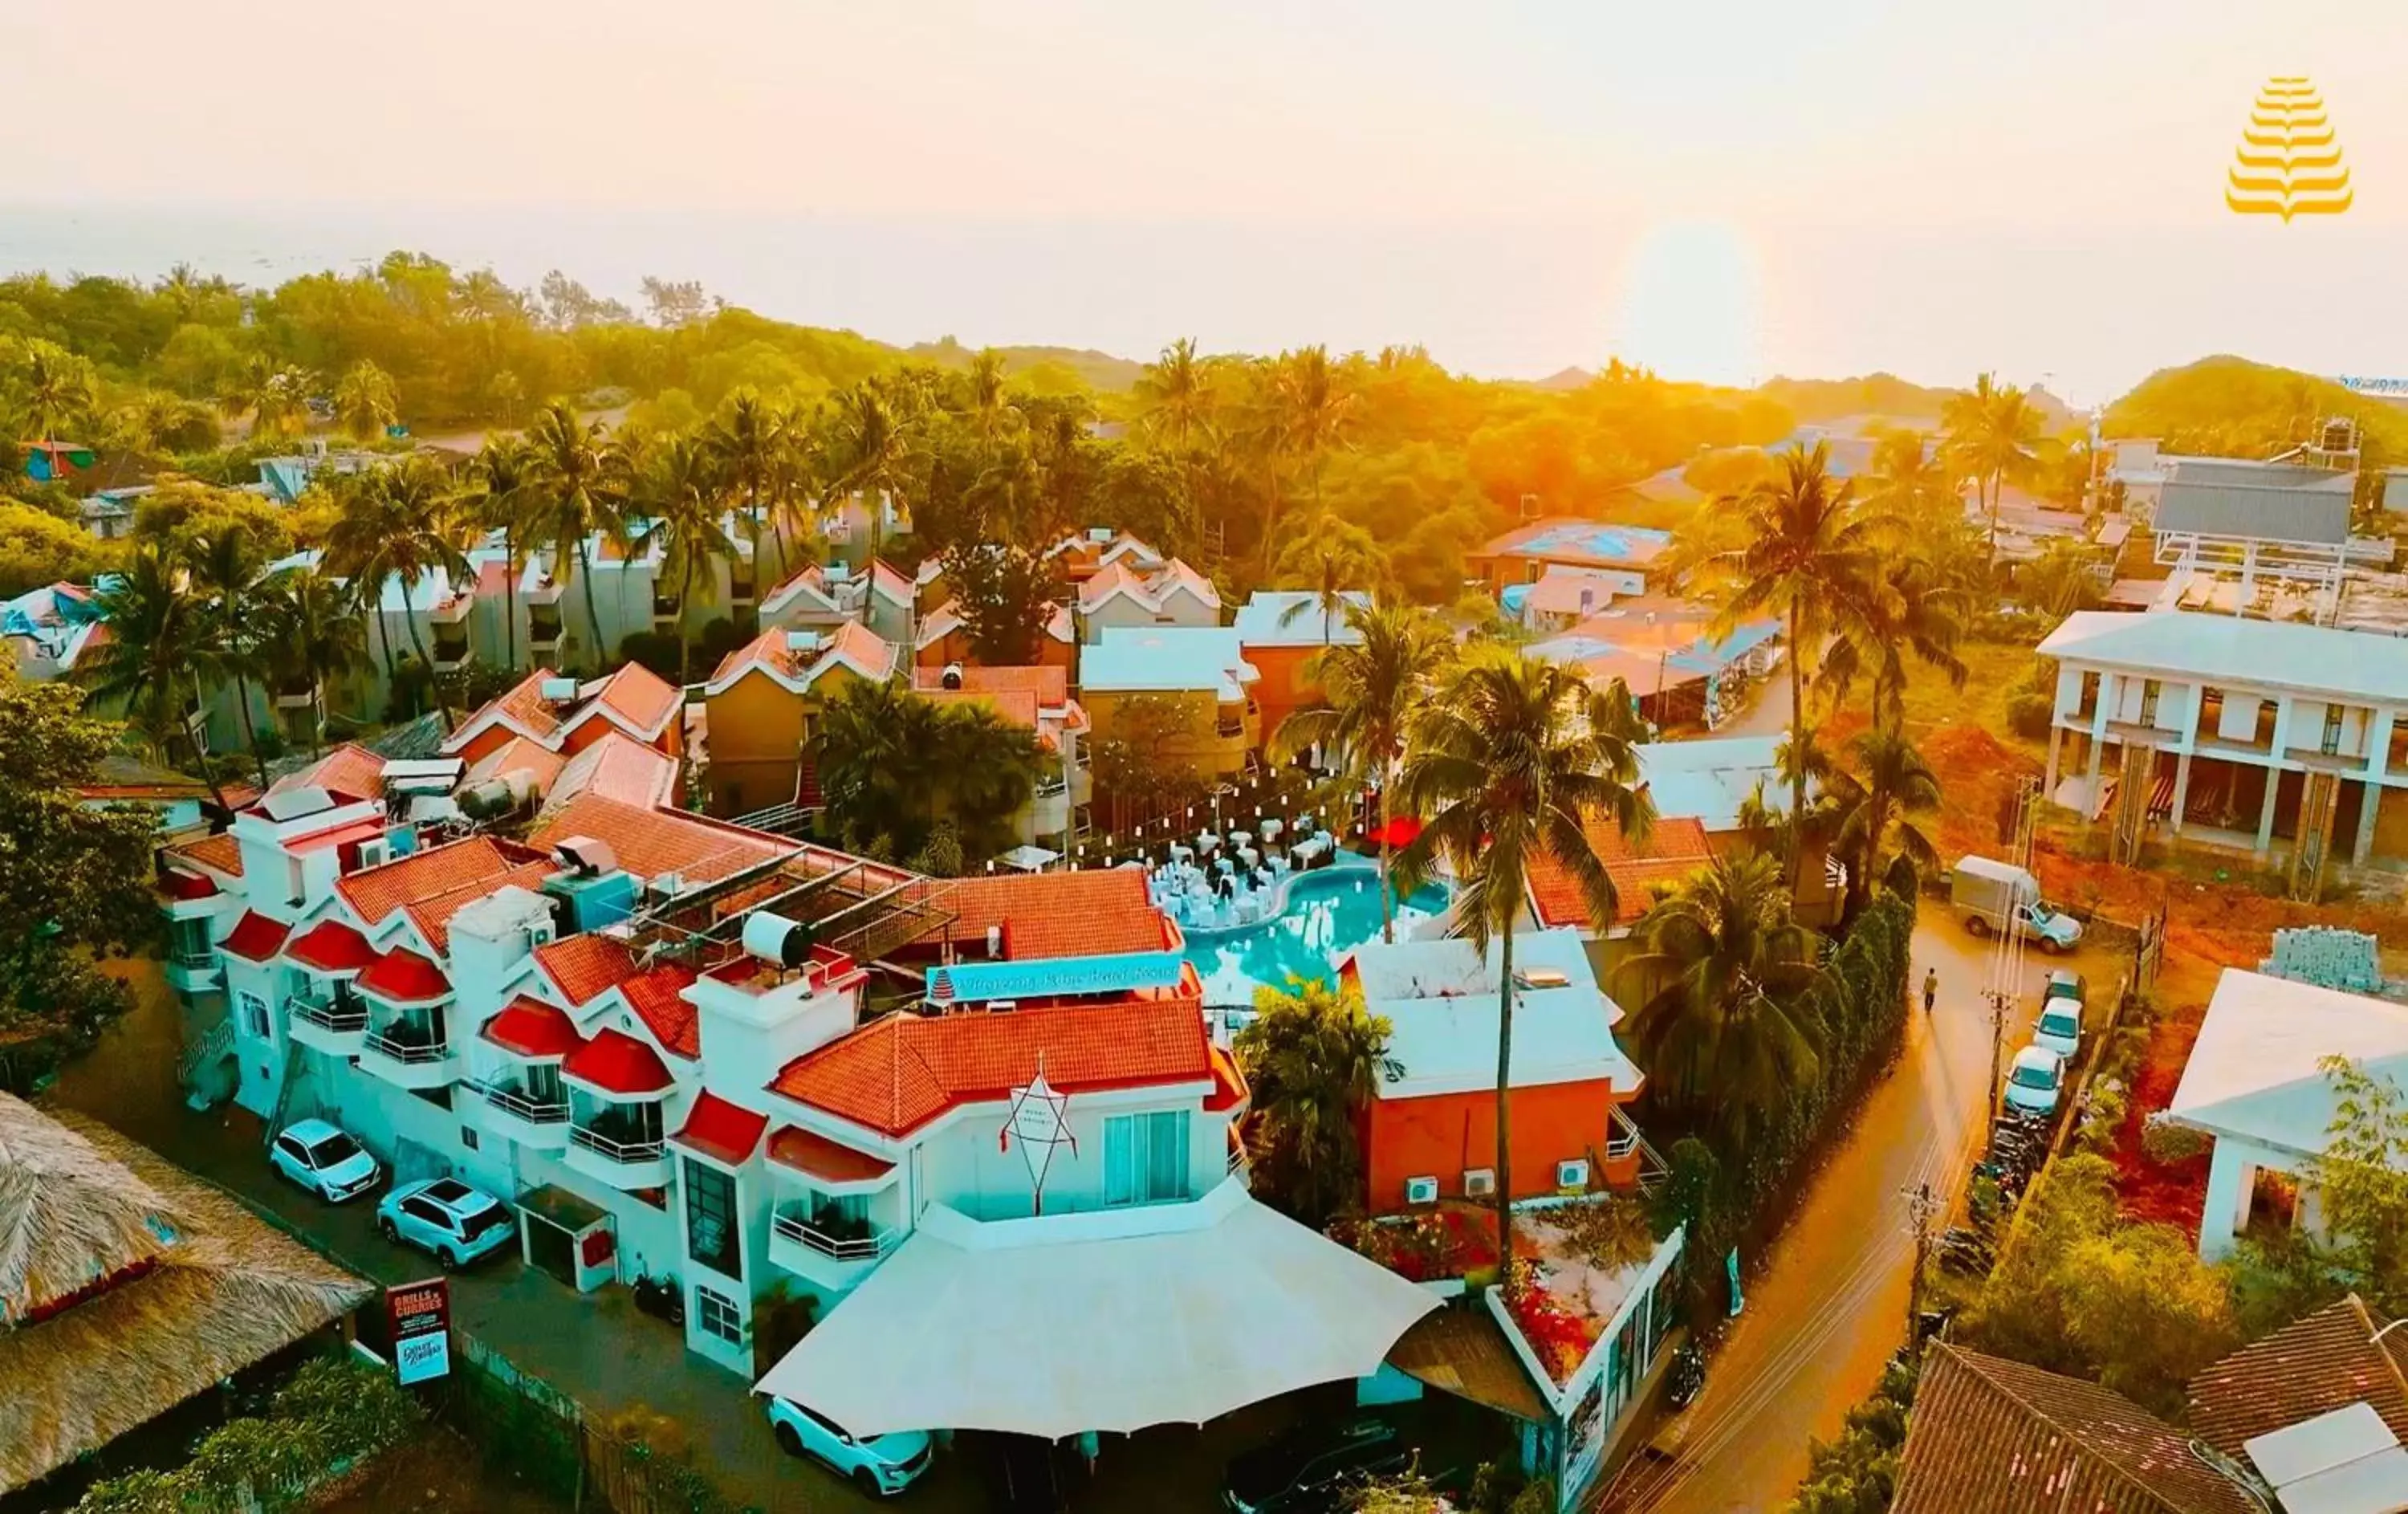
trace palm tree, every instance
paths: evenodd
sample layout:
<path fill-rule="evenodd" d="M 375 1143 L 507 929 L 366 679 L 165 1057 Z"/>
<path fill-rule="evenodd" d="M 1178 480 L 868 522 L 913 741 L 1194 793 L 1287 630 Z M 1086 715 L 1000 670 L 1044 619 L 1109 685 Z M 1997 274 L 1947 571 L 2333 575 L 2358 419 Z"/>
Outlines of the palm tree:
<path fill-rule="evenodd" d="M 1349 608 L 1348 592 L 1373 592 L 1386 585 L 1389 575 L 1388 561 L 1374 539 L 1361 527 L 1323 512 L 1308 528 L 1296 534 L 1272 568 L 1272 581 L 1277 586 L 1307 588 L 1309 595 L 1294 601 L 1280 615 L 1283 627 L 1301 617 L 1308 610 L 1318 608 L 1324 621 L 1324 647 L 1329 646 L 1335 627 Z"/>
<path fill-rule="evenodd" d="M 1260 1130 L 1255 1145 L 1267 1188 L 1303 1223 L 1322 1225 L 1360 1189 L 1359 1111 L 1400 1064 L 1387 1055 L 1391 1024 L 1367 1012 L 1359 995 L 1316 979 L 1257 991 L 1255 1018 L 1238 1032 L 1233 1048 L 1246 1075 Z"/>
<path fill-rule="evenodd" d="M 1943 449 L 1932 447 L 1923 433 L 1902 429 L 1885 434 L 1876 442 L 1866 481 L 1865 498 L 1870 509 L 1906 523 L 1919 523 L 1942 516 L 1962 517 L 1961 501 Z"/>
<path fill-rule="evenodd" d="M 1910 656 L 1943 674 L 1955 688 L 1962 688 L 1969 672 L 1956 652 L 1965 629 L 1969 607 L 1966 592 L 1942 579 L 1936 568 L 1919 555 L 1892 551 L 1875 569 L 1878 591 L 1867 602 L 1865 615 L 1839 626 L 1826 653 L 1821 681 L 1831 703 L 1844 699 L 1858 674 L 1870 667 L 1871 674 L 1871 716 L 1875 726 L 1894 726 L 1902 721 Z"/>
<path fill-rule="evenodd" d="M 1361 639 L 1356 643 L 1326 646 L 1305 664 L 1305 675 L 1321 692 L 1324 702 L 1293 712 L 1273 735 L 1273 753 L 1283 761 L 1319 743 L 1339 755 L 1353 784 L 1376 783 L 1380 796 L 1380 857 L 1383 941 L 1394 942 L 1394 898 L 1389 880 L 1393 839 L 1390 828 L 1397 763 L 1404 754 L 1404 738 L 1414 713 L 1453 655 L 1453 643 L 1434 619 L 1417 607 L 1396 605 L 1365 608 L 1349 604 L 1343 613 Z"/>
<path fill-rule="evenodd" d="M 1317 345 L 1282 355 L 1270 381 L 1274 425 L 1279 449 L 1302 462 L 1312 480 L 1312 499 L 1317 512 L 1321 505 L 1321 464 L 1327 450 L 1336 443 L 1349 417 L 1354 397 L 1343 387 L 1324 346 Z M 1264 524 L 1264 570 L 1269 571 L 1276 535 L 1277 493 L 1274 489 Z"/>
<path fill-rule="evenodd" d="M 36 338 L 25 344 L 22 369 L 16 382 L 18 406 L 36 440 L 57 441 L 65 430 L 88 419 L 96 404 L 97 380 L 91 361 L 55 343 Z"/>
<path fill-rule="evenodd" d="M 1615 887 L 1588 838 L 1589 819 L 1605 817 L 1632 838 L 1643 838 L 1652 822 L 1652 804 L 1637 783 L 1635 704 L 1620 680 L 1595 690 L 1575 669 L 1487 646 L 1470 653 L 1412 717 L 1399 791 L 1409 812 L 1425 816 L 1426 828 L 1399 855 L 1397 866 L 1408 880 L 1419 881 L 1441 858 L 1455 878 L 1457 927 L 1485 957 L 1491 939 L 1501 939 L 1496 1139 L 1498 1244 L 1505 1288 L 1512 1286 L 1510 1099 L 1513 999 L 1512 932 L 1535 871 L 1548 861 L 1570 876 L 1587 902 L 1593 921 L 1612 921 L 1618 908 Z"/>
<path fill-rule="evenodd" d="M 253 417 L 251 438 L 263 440 L 301 434 L 308 425 L 309 375 L 295 367 L 275 365 L 256 354 L 228 378 L 219 397 L 220 407 L 230 419 L 249 412 Z"/>
<path fill-rule="evenodd" d="M 790 441 L 784 430 L 785 414 L 747 387 L 732 394 L 705 431 L 703 449 L 695 461 L 714 466 L 730 487 L 741 493 L 752 561 L 757 583 L 764 569 L 760 554 L 763 501 Z M 716 495 L 716 479 L 710 492 Z M 782 541 L 781 568 L 784 568 Z"/>
<path fill-rule="evenodd" d="M 313 755 L 322 749 L 322 712 L 328 700 L 327 690 L 367 660 L 365 626 L 356 606 L 332 578 L 309 569 L 291 569 L 274 575 L 260 585 L 260 605 L 271 681 L 282 692 L 305 685 L 314 696 L 311 739 Z"/>
<path fill-rule="evenodd" d="M 354 440 L 365 442 L 383 435 L 397 420 L 397 396 L 393 379 L 373 362 L 362 358 L 346 371 L 336 386 L 333 399 L 338 425 Z"/>
<path fill-rule="evenodd" d="M 1004 356 L 989 347 L 975 354 L 967 374 L 966 389 L 968 416 L 982 441 L 991 444 L 1006 427 L 1014 411 L 1007 390 Z"/>
<path fill-rule="evenodd" d="M 691 681 L 690 599 L 695 581 L 712 562 L 732 557 L 737 550 L 722 525 L 717 468 L 706 442 L 688 436 L 674 436 L 652 450 L 638 474 L 636 503 L 643 524 L 632 545 L 640 552 L 658 542 L 664 551 L 660 572 L 679 584 L 677 627 L 680 684 Z"/>
<path fill-rule="evenodd" d="M 1880 581 L 1877 527 L 1859 515 L 1848 483 L 1828 476 L 1827 448 L 1818 442 L 1810 452 L 1799 446 L 1779 455 L 1777 473 L 1715 503 L 1713 517 L 1737 541 L 1706 555 L 1698 566 L 1700 580 L 1724 599 L 1709 633 L 1719 640 L 1753 615 L 1772 615 L 1784 623 L 1791 703 L 1791 743 L 1800 743 L 1808 719 L 1805 696 L 1807 666 L 1835 635 L 1861 641 L 1885 590 Z M 1802 865 L 1802 829 L 1792 827 L 1788 863 L 1793 885 Z M 1792 777 L 1792 815 L 1805 813 L 1805 774 Z"/>
<path fill-rule="evenodd" d="M 1855 770 L 1840 797 L 1838 845 L 1851 862 L 1847 906 L 1850 916 L 1870 901 L 1875 880 L 1892 858 L 1901 857 L 1926 873 L 1938 864 L 1937 851 L 1914 819 L 1936 814 L 1942 797 L 1938 779 L 1902 728 L 1874 727 L 1857 732 L 1846 748 Z"/>
<path fill-rule="evenodd" d="M 1194 339 L 1182 337 L 1164 349 L 1154 362 L 1146 365 L 1133 386 L 1144 429 L 1182 454 L 1188 451 L 1197 435 L 1208 426 L 1211 405 L 1206 367 L 1198 358 Z"/>
<path fill-rule="evenodd" d="M 438 572 L 453 584 L 464 582 L 470 569 L 454 526 L 452 480 L 438 464 L 424 456 L 413 456 L 394 466 L 373 469 L 353 476 L 342 512 L 328 530 L 324 559 L 330 570 L 351 581 L 354 593 L 381 629 L 384 624 L 384 585 L 396 580 L 401 584 L 401 617 L 421 665 L 426 669 L 437 709 L 447 731 L 452 727 L 449 699 L 424 643 L 415 592 L 420 584 Z M 393 671 L 389 628 L 384 630 L 388 675 Z"/>
<path fill-rule="evenodd" d="M 2040 464 L 2042 418 L 2020 387 L 1997 385 L 1993 374 L 1983 373 L 1971 392 L 1952 397 L 1942 408 L 1948 452 L 1962 473 L 1976 480 L 1988 524 L 1988 559 L 1995 567 L 2000 489 L 2005 483 L 2027 480 Z"/>
<path fill-rule="evenodd" d="M 906 431 L 895 404 L 874 382 L 865 382 L 838 395 L 834 431 L 835 452 L 828 496 L 833 502 L 857 493 L 865 496 L 871 527 L 870 559 L 875 562 L 882 547 L 882 528 L 888 499 L 900 494 L 908 451 Z"/>
<path fill-rule="evenodd" d="M 466 522 L 478 531 L 499 531 L 503 540 L 507 593 L 502 612 L 507 664 L 514 671 L 518 667 L 515 642 L 516 607 L 521 553 L 538 511 L 533 451 L 524 438 L 513 434 L 490 436 L 467 466 L 468 489 L 456 501 Z"/>
<path fill-rule="evenodd" d="M 269 781 L 252 714 L 250 688 L 253 677 L 265 678 L 265 628 L 260 586 L 267 557 L 250 526 L 237 519 L 227 522 L 188 543 L 185 554 L 194 590 L 204 597 L 202 608 L 203 642 L 198 652 L 203 673 L 217 682 L 232 684 L 246 743 L 254 759 L 262 789 Z"/>
<path fill-rule="evenodd" d="M 1695 1107 L 1710 1099 L 1742 1145 L 1756 1118 L 1783 1106 L 1814 1070 L 1817 1056 L 1801 1020 L 1799 996 L 1817 977 L 1815 936 L 1790 917 L 1789 893 L 1779 863 L 1769 856 L 1745 851 L 1718 857 L 1647 914 L 1635 931 L 1644 949 L 1623 965 L 1620 974 L 1647 994 L 1625 1028 L 1633 1052 L 1648 1073 L 1651 1087 L 1675 1107 Z"/>
<path fill-rule="evenodd" d="M 121 571 L 100 588 L 98 601 L 110 636 L 89 647 L 79 662 L 76 676 L 91 690 L 93 699 L 121 707 L 164 761 L 168 760 L 180 742 L 222 812 L 227 810 L 223 792 L 184 714 L 198 699 L 206 618 L 202 603 L 189 591 L 189 570 L 155 543 L 137 541 Z"/>
<path fill-rule="evenodd" d="M 536 532 L 552 546 L 555 572 L 573 560 L 588 613 L 597 665 L 608 658 L 591 570 L 591 543 L 597 535 L 620 536 L 624 530 L 623 490 L 624 457 L 605 440 L 601 423 L 580 421 L 567 401 L 555 398 L 538 413 L 526 436 L 530 449 L 529 481 L 536 507 Z"/>

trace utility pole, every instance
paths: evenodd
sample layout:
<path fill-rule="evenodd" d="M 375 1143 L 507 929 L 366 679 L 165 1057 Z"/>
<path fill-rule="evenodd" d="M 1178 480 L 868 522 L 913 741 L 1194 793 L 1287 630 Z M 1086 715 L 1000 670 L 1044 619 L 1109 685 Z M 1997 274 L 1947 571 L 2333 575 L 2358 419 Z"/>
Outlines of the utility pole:
<path fill-rule="evenodd" d="M 1988 1005 L 1991 1033 L 1988 1111 L 1993 1122 L 1997 1119 L 2002 1096 L 2002 1056 L 2004 1033 L 2014 998 L 2009 991 L 1994 987 L 1985 990 L 1984 997 Z"/>
<path fill-rule="evenodd" d="M 1942 1212 L 1942 1205 L 1928 1182 L 1923 1182 L 1907 1193 L 1906 1200 L 1914 1246 L 1914 1269 L 1911 1275 L 1907 1319 L 1908 1341 L 1912 1347 L 1920 1322 L 1925 1276 L 1933 1243 L 1935 1227 Z"/>

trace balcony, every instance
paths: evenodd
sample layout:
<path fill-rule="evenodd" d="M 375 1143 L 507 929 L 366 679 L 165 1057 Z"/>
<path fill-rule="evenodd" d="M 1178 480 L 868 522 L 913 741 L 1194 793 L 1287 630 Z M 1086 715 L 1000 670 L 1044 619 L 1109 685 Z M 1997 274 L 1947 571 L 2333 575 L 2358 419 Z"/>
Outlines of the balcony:
<path fill-rule="evenodd" d="M 365 1004 L 342 988 L 331 995 L 318 994 L 295 995 L 288 1000 L 289 1029 L 294 1043 L 329 1055 L 349 1058 L 362 1054 L 368 1017 Z"/>
<path fill-rule="evenodd" d="M 478 1081 L 473 1087 L 482 1102 L 483 1123 L 490 1129 L 529 1149 L 557 1151 L 565 1149 L 570 1140 L 570 1110 L 564 1092 L 536 1090 L 514 1077 L 495 1076 Z"/>
<path fill-rule="evenodd" d="M 774 1214 L 768 1252 L 771 1263 L 814 1286 L 836 1292 L 848 1291 L 870 1272 L 903 1238 L 896 1228 L 844 1218 L 807 1201 L 791 1201 L 781 1204 Z"/>
<path fill-rule="evenodd" d="M 363 1037 L 359 1053 L 361 1070 L 406 1090 L 427 1090 L 449 1086 L 462 1077 L 461 1060 L 448 1038 L 439 1014 L 404 1013 L 372 1026 Z"/>
<path fill-rule="evenodd" d="M 670 1164 L 662 1132 L 659 1103 L 652 1102 L 647 1105 L 612 1105 L 601 1113 L 581 1111 L 571 1117 L 564 1160 L 568 1166 L 610 1186 L 628 1191 L 666 1187 L 670 1177 Z"/>
<path fill-rule="evenodd" d="M 274 706 L 280 711 L 311 711 L 319 704 L 319 691 L 314 684 L 305 682 L 297 686 L 278 685 L 274 690 Z"/>
<path fill-rule="evenodd" d="M 434 640 L 430 652 L 432 666 L 437 672 L 446 673 L 459 670 L 470 659 L 471 652 L 466 637 L 437 637 Z"/>

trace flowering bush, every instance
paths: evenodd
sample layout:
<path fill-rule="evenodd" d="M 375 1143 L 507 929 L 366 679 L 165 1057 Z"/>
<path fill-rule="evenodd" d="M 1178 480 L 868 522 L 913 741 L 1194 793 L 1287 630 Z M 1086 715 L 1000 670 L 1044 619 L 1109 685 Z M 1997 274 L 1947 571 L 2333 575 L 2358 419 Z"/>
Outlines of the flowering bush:
<path fill-rule="evenodd" d="M 1545 1289 L 1535 1262 L 1518 1257 L 1512 1264 L 1512 1287 L 1507 1297 L 1507 1307 L 1514 1324 L 1556 1383 L 1566 1382 L 1594 1348 L 1602 1332 L 1600 1323 L 1568 1308 Z"/>
<path fill-rule="evenodd" d="M 1483 1216 L 1442 1207 L 1395 1219 L 1345 1218 L 1333 1223 L 1329 1232 L 1333 1239 L 1410 1280 L 1423 1282 L 1458 1277 L 1495 1264 L 1495 1243 Z"/>

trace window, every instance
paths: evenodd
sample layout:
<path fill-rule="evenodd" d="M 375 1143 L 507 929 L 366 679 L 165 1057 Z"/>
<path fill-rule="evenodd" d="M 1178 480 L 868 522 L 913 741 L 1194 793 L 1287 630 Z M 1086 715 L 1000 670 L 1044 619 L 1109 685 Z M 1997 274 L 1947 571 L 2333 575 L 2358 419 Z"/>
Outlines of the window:
<path fill-rule="evenodd" d="M 199 916 L 173 920 L 170 925 L 171 944 L 174 960 L 182 967 L 203 967 L 211 965 L 214 959 L 214 950 L 210 936 L 208 916 Z"/>
<path fill-rule="evenodd" d="M 730 1345 L 741 1346 L 745 1338 L 744 1321 L 735 1302 L 707 1287 L 696 1285 L 694 1291 L 695 1317 L 703 1332 Z"/>
<path fill-rule="evenodd" d="M 1105 1174 L 1104 1204 L 1112 1205 L 1175 1201 L 1187 1198 L 1189 1159 L 1189 1111 L 1177 1110 L 1109 1117 L 1104 1121 Z"/>
<path fill-rule="evenodd" d="M 259 995 L 245 991 L 237 995 L 243 1032 L 251 1038 L 265 1040 L 270 1038 L 271 1031 L 267 1004 Z"/>
<path fill-rule="evenodd" d="M 2143 683 L 2138 724 L 2154 726 L 2160 692 L 2160 681 L 2154 678 L 2145 678 Z"/>
<path fill-rule="evenodd" d="M 2339 755 L 2344 724 L 2344 706 L 2329 702 L 2325 708 L 2325 717 L 2320 750 L 2325 756 Z"/>
<path fill-rule="evenodd" d="M 687 1157 L 683 1161 L 688 1253 L 696 1262 L 727 1277 L 741 1281 L 741 1249 L 734 1222 L 735 1181 L 728 1174 Z"/>

